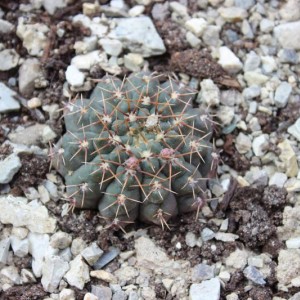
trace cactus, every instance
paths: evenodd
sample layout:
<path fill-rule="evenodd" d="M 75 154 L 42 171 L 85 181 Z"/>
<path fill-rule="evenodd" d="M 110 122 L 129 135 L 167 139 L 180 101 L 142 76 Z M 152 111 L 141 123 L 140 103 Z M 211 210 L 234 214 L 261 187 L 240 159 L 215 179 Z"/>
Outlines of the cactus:
<path fill-rule="evenodd" d="M 119 227 L 138 218 L 143 221 L 168 227 L 167 221 L 172 217 L 182 213 L 197 211 L 197 216 L 204 202 L 206 186 L 206 180 L 210 175 L 215 159 L 210 141 L 212 134 L 212 124 L 206 114 L 201 114 L 199 108 L 193 108 L 193 103 L 196 93 L 178 83 L 176 80 L 169 78 L 163 82 L 164 77 L 146 72 L 139 72 L 121 80 L 113 76 L 106 76 L 99 81 L 89 99 L 76 98 L 70 101 L 64 109 L 64 116 L 66 131 L 62 139 L 61 146 L 52 147 L 51 157 L 56 159 L 57 167 L 65 179 L 68 198 L 75 207 L 94 209 L 98 208 L 101 216 Z"/>

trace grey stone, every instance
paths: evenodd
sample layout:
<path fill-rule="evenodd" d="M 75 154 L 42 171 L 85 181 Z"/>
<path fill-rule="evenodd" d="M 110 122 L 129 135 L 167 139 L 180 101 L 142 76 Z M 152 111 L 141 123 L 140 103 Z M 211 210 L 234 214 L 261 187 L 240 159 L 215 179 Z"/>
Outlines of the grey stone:
<path fill-rule="evenodd" d="M 241 7 L 235 7 L 231 6 L 233 7 L 222 7 L 218 9 L 218 11 L 220 14 L 222 18 L 229 22 L 234 22 L 241 21 L 246 18 L 247 18 L 248 15 L 247 10 Z"/>
<path fill-rule="evenodd" d="M 102 268 L 110 262 L 119 255 L 120 251 L 118 248 L 112 247 L 111 247 L 108 252 L 105 252 L 97 261 L 94 265 L 94 269 L 100 269 Z"/>
<path fill-rule="evenodd" d="M 287 82 L 281 82 L 279 86 L 278 86 L 276 90 L 274 99 L 276 107 L 283 108 L 287 105 L 289 97 L 292 91 L 292 86 Z"/>
<path fill-rule="evenodd" d="M 254 85 L 244 89 L 243 91 L 243 95 L 246 100 L 249 100 L 257 97 L 260 96 L 261 92 L 261 87 L 257 85 Z"/>
<path fill-rule="evenodd" d="M 56 291 L 62 278 L 68 270 L 69 266 L 68 262 L 66 262 L 61 258 L 58 256 L 47 256 L 43 264 L 41 282 L 45 291 L 52 293 Z"/>
<path fill-rule="evenodd" d="M 246 72 L 251 71 L 255 71 L 260 66 L 261 60 L 260 56 L 255 53 L 254 51 L 249 51 L 251 52 L 246 55 L 246 60 L 244 64 L 243 70 Z"/>
<path fill-rule="evenodd" d="M 71 253 L 72 251 L 73 256 L 76 256 L 80 254 L 87 246 L 86 242 L 80 237 L 76 238 L 72 241 L 71 249 Z"/>
<path fill-rule="evenodd" d="M 273 72 L 277 69 L 277 65 L 275 60 L 273 56 L 262 56 L 262 69 L 265 74 L 269 74 Z"/>
<path fill-rule="evenodd" d="M 75 292 L 73 290 L 69 289 L 66 289 L 66 288 L 62 290 L 59 294 L 59 300 L 76 300 Z"/>
<path fill-rule="evenodd" d="M 261 20 L 260 25 L 260 30 L 265 33 L 268 33 L 272 31 L 274 27 L 275 24 L 274 21 L 273 21 L 265 18 Z"/>
<path fill-rule="evenodd" d="M 293 136 L 299 141 L 300 141 L 300 116 L 292 126 L 288 127 L 288 133 L 289 133 Z"/>
<path fill-rule="evenodd" d="M 255 283 L 259 285 L 265 285 L 266 283 L 262 274 L 256 267 L 252 266 L 249 266 L 244 269 L 243 273 L 248 280 L 250 280 Z"/>
<path fill-rule="evenodd" d="M 281 8 L 279 12 L 281 17 L 285 20 L 290 21 L 296 21 L 300 19 L 300 11 L 299 9 L 300 5 L 300 1 L 298 0 L 288 0 Z"/>
<path fill-rule="evenodd" d="M 4 159 L 5 160 L 0 161 L 0 171 L 1 169 L 0 176 L 0 184 L 2 184 L 9 183 L 12 179 L 14 175 L 18 172 L 22 165 L 19 157 L 13 153 L 12 153 Z"/>
<path fill-rule="evenodd" d="M 208 25 L 202 36 L 202 39 L 203 41 L 206 45 L 215 47 L 219 46 L 220 42 L 219 38 L 221 27 L 213 25 Z"/>
<path fill-rule="evenodd" d="M 153 7 L 151 12 L 153 19 L 163 21 L 168 16 L 169 12 L 169 2 L 165 2 L 163 3 L 155 3 Z"/>
<path fill-rule="evenodd" d="M 207 26 L 207 22 L 205 19 L 201 18 L 191 18 L 185 22 L 185 27 L 194 34 L 198 37 L 201 37 L 205 30 Z"/>
<path fill-rule="evenodd" d="M 208 228 L 204 228 L 201 232 L 201 237 L 204 242 L 212 239 L 215 237 L 215 232 Z"/>
<path fill-rule="evenodd" d="M 214 276 L 215 271 L 215 267 L 214 266 L 210 266 L 206 264 L 202 263 L 199 264 L 193 267 L 192 272 L 191 278 L 193 283 L 196 283 L 213 278 Z"/>
<path fill-rule="evenodd" d="M 7 266 L 9 267 L 4 267 L 0 272 L 0 279 L 2 282 L 9 281 L 9 284 L 16 285 L 14 284 L 19 284 L 21 283 L 20 276 L 18 272 L 18 269 L 14 266 Z"/>
<path fill-rule="evenodd" d="M 150 18 L 145 16 L 131 18 L 127 18 L 113 19 L 116 23 L 116 27 L 109 33 L 108 37 L 120 40 L 123 44 L 124 48 L 128 49 L 132 52 L 141 54 L 145 57 L 149 57 L 155 55 L 160 55 L 166 52 L 166 49 L 163 42 L 161 38 L 158 34 Z"/>
<path fill-rule="evenodd" d="M 199 49 L 197 48 L 199 48 L 201 44 L 201 40 L 191 32 L 189 30 L 186 34 L 186 38 L 187 42 L 191 45 L 191 47 Z"/>
<path fill-rule="evenodd" d="M 90 266 L 94 265 L 104 252 L 103 251 L 97 244 L 98 243 L 94 242 L 82 251 L 81 254 L 83 257 L 87 262 Z"/>
<path fill-rule="evenodd" d="M 5 113 L 13 111 L 18 111 L 20 108 L 20 103 L 14 98 L 16 95 L 16 93 L 12 90 L 7 87 L 4 83 L 0 82 L 0 113 Z"/>
<path fill-rule="evenodd" d="M 254 6 L 255 4 L 255 0 L 236 0 L 234 1 L 235 5 L 235 6 L 243 8 L 247 10 Z"/>
<path fill-rule="evenodd" d="M 192 284 L 190 288 L 189 293 L 190 300 L 219 300 L 220 296 L 220 291 L 221 287 L 219 279 L 215 278 L 212 278 L 212 279 L 201 282 L 203 283 L 197 284 Z"/>
<path fill-rule="evenodd" d="M 101 45 L 103 49 L 108 55 L 115 56 L 117 57 L 118 56 L 121 54 L 123 46 L 121 41 L 117 40 L 114 40 L 105 38 L 99 40 L 99 44 Z"/>
<path fill-rule="evenodd" d="M 294 49 L 289 49 L 283 48 L 285 49 L 280 49 L 280 51 L 278 53 L 279 61 L 282 63 L 297 64 L 299 61 L 299 57 L 297 53 Z"/>
<path fill-rule="evenodd" d="M 66 7 L 68 2 L 67 0 L 43 0 L 43 5 L 46 11 L 51 15 L 52 15 L 59 9 Z"/>
<path fill-rule="evenodd" d="M 0 18 L 0 33 L 3 34 L 7 34 L 11 32 L 14 28 L 14 25 L 11 23 L 7 21 Z"/>
<path fill-rule="evenodd" d="M 50 243 L 51 247 L 55 248 L 56 249 L 64 249 L 68 247 L 71 243 L 72 242 L 72 238 L 70 234 L 60 231 L 59 231 L 55 233 L 51 236 Z"/>
<path fill-rule="evenodd" d="M 219 48 L 219 59 L 218 63 L 227 71 L 230 73 L 234 73 L 232 74 L 239 72 L 243 67 L 243 65 L 238 57 L 227 47 L 225 46 L 223 46 Z"/>
<path fill-rule="evenodd" d="M 18 65 L 20 57 L 18 53 L 13 49 L 5 49 L 1 51 L 0 52 L 0 71 L 6 71 L 10 70 L 14 68 Z"/>
<path fill-rule="evenodd" d="M 293 22 L 282 24 L 279 25 L 274 28 L 274 34 L 283 48 L 289 48 L 293 49 L 298 50 L 300 49 L 300 21 L 296 21 L 298 22 Z"/>
<path fill-rule="evenodd" d="M 27 255 L 29 251 L 29 242 L 27 238 L 23 239 L 19 239 L 19 238 L 15 236 L 11 236 L 11 243 L 12 249 L 15 255 L 19 257 L 23 257 Z"/>
<path fill-rule="evenodd" d="M 125 55 L 124 56 L 124 64 L 126 68 L 133 72 L 137 72 L 140 71 L 142 66 L 143 66 L 144 62 L 143 56 L 141 54 L 133 53 L 129 53 Z"/>
<path fill-rule="evenodd" d="M 0 263 L 5 264 L 6 264 L 8 258 L 10 243 L 10 238 L 5 238 L 0 241 Z"/>
<path fill-rule="evenodd" d="M 191 247 L 195 247 L 197 243 L 197 239 L 195 234 L 192 232 L 188 232 L 185 237 L 185 241 L 188 246 Z"/>
<path fill-rule="evenodd" d="M 29 58 L 24 61 L 19 70 L 19 90 L 21 94 L 26 96 L 31 95 L 34 89 L 35 81 L 38 78 L 42 76 L 42 72 L 39 60 L 35 58 Z"/>
<path fill-rule="evenodd" d="M 284 173 L 279 172 L 275 172 L 270 178 L 269 183 L 269 185 L 276 185 L 278 187 L 282 188 L 287 180 L 287 175 Z"/>
<path fill-rule="evenodd" d="M 206 80 L 202 80 L 200 84 L 201 88 L 201 89 L 200 93 L 199 93 L 196 101 L 199 103 L 205 102 L 208 106 L 214 106 L 219 105 L 220 101 L 220 91 L 217 85 L 215 85 L 213 81 L 210 79 L 204 79 Z"/>
<path fill-rule="evenodd" d="M 97 286 L 92 285 L 91 293 L 100 299 L 107 300 L 111 300 L 112 296 L 112 292 L 110 288 L 108 287 L 99 285 Z"/>

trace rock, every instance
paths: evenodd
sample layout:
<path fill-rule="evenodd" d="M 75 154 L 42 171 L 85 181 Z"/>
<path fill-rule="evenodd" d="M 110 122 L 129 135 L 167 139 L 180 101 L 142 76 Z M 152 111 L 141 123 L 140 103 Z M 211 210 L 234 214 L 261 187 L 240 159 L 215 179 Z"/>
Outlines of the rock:
<path fill-rule="evenodd" d="M 11 224 L 16 227 L 27 227 L 31 232 L 42 233 L 50 233 L 54 232 L 56 225 L 56 220 L 48 215 L 48 210 L 44 206 L 40 204 L 36 201 L 32 201 L 29 203 L 27 203 L 27 199 L 22 197 L 13 197 L 11 194 L 6 196 L 0 196 L 0 221 L 4 224 Z"/>
<path fill-rule="evenodd" d="M 229 125 L 233 119 L 235 114 L 234 109 L 233 107 L 224 106 L 220 106 L 218 111 L 217 114 L 218 119 L 220 120 L 222 125 Z"/>
<path fill-rule="evenodd" d="M 28 229 L 20 227 L 13 227 L 11 233 L 11 235 L 19 239 L 21 239 L 21 240 L 26 238 L 29 232 Z"/>
<path fill-rule="evenodd" d="M 32 109 L 37 108 L 41 106 L 42 106 L 42 102 L 41 99 L 37 98 L 39 97 L 33 97 L 35 98 L 30 98 L 32 99 L 28 100 L 27 105 L 29 109 Z"/>
<path fill-rule="evenodd" d="M 206 264 L 202 263 L 200 264 L 199 264 L 194 267 L 193 266 L 191 277 L 193 283 L 196 283 L 213 278 L 215 274 L 215 266 L 210 266 Z"/>
<path fill-rule="evenodd" d="M 30 233 L 28 235 L 29 247 L 29 251 L 33 258 L 32 264 L 32 268 L 33 272 L 36 277 L 41 277 L 42 273 L 42 269 L 44 258 L 49 248 L 49 235 L 47 234 Z"/>
<path fill-rule="evenodd" d="M 44 263 L 43 262 L 42 275 L 41 282 L 45 291 L 52 293 L 56 291 L 62 278 L 69 269 L 69 264 L 63 260 L 63 259 L 58 256 L 47 256 Z"/>
<path fill-rule="evenodd" d="M 224 46 L 223 46 L 219 48 L 219 59 L 218 63 L 227 71 L 232 74 L 238 73 L 243 67 L 243 65 L 240 60 L 228 47 Z"/>
<path fill-rule="evenodd" d="M 244 8 L 240 7 L 235 7 L 231 6 L 233 7 L 222 7 L 218 9 L 218 11 L 220 14 L 222 18 L 229 22 L 237 22 L 247 18 L 248 14 L 246 10 Z"/>
<path fill-rule="evenodd" d="M 265 285 L 266 283 L 263 276 L 259 270 L 256 267 L 252 266 L 247 266 L 243 271 L 243 273 L 248 280 L 250 280 L 256 284 L 261 285 Z"/>
<path fill-rule="evenodd" d="M 278 53 L 279 61 L 282 63 L 297 64 L 299 61 L 299 57 L 297 53 L 294 49 L 289 49 L 283 48 L 285 49 L 280 49 Z"/>
<path fill-rule="evenodd" d="M 212 279 L 201 282 L 203 283 L 197 284 L 192 284 L 190 288 L 189 295 L 189 299 L 192 300 L 219 300 L 220 296 L 220 291 L 221 287 L 219 279 L 215 278 L 212 278 Z"/>
<path fill-rule="evenodd" d="M 283 48 L 290 48 L 296 50 L 300 50 L 300 21 L 296 21 L 298 22 L 293 22 L 282 24 L 279 25 L 274 28 L 274 34 Z"/>
<path fill-rule="evenodd" d="M 185 22 L 185 25 L 186 29 L 190 31 L 198 37 L 201 37 L 205 30 L 207 26 L 207 22 L 205 19 L 201 18 L 191 18 Z"/>
<path fill-rule="evenodd" d="M 72 86 L 77 87 L 82 86 L 84 82 L 85 78 L 85 74 L 78 70 L 78 68 L 74 65 L 69 65 L 65 73 L 67 82 Z"/>
<path fill-rule="evenodd" d="M 2 264 L 6 264 L 8 257 L 10 245 L 10 238 L 5 238 L 0 241 L 0 263 Z"/>
<path fill-rule="evenodd" d="M 300 237 L 295 237 L 297 238 L 291 238 L 286 241 L 286 245 L 288 249 L 295 249 L 300 248 Z"/>
<path fill-rule="evenodd" d="M 174 12 L 183 17 L 187 17 L 188 15 L 188 10 L 187 6 L 184 5 L 180 3 L 173 1 L 169 3 L 170 9 Z"/>
<path fill-rule="evenodd" d="M 251 26 L 247 19 L 244 19 L 242 23 L 241 31 L 246 39 L 253 39 L 254 37 L 253 31 Z"/>
<path fill-rule="evenodd" d="M 255 186 L 266 186 L 268 183 L 268 175 L 265 169 L 261 169 L 257 167 L 253 167 L 249 170 L 251 171 L 247 171 L 244 179 L 249 183 L 247 184 L 252 184 Z"/>
<path fill-rule="evenodd" d="M 252 146 L 253 151 L 256 156 L 262 156 L 266 153 L 268 144 L 269 142 L 269 135 L 267 134 L 261 134 L 253 139 Z"/>
<path fill-rule="evenodd" d="M 195 247 L 197 243 L 197 239 L 195 234 L 192 232 L 188 232 L 185 237 L 185 241 L 188 246 L 191 247 Z"/>
<path fill-rule="evenodd" d="M 243 69 L 245 71 L 243 72 L 253 71 L 257 70 L 259 68 L 261 61 L 261 60 L 260 56 L 255 53 L 254 51 L 249 51 L 251 52 L 246 55 L 246 58 Z"/>
<path fill-rule="evenodd" d="M 296 122 L 291 126 L 289 127 L 287 131 L 299 141 L 300 141 L 300 118 L 298 118 Z"/>
<path fill-rule="evenodd" d="M 144 62 L 143 56 L 141 54 L 133 53 L 129 53 L 125 55 L 124 56 L 124 64 L 126 68 L 133 72 L 137 72 L 140 71 L 142 66 L 143 66 Z"/>
<path fill-rule="evenodd" d="M 14 68 L 18 65 L 20 57 L 18 53 L 13 49 L 6 49 L 1 51 L 0 52 L 0 71 L 7 71 Z"/>
<path fill-rule="evenodd" d="M 220 101 L 220 91 L 217 85 L 215 85 L 213 81 L 210 79 L 204 79 L 206 80 L 202 80 L 200 84 L 201 88 L 200 94 L 199 92 L 196 102 L 200 103 L 204 102 L 205 103 L 209 106 L 214 106 L 219 105 Z"/>
<path fill-rule="evenodd" d="M 71 66 L 72 65 L 76 66 L 79 70 L 86 70 L 86 71 L 90 70 L 92 66 L 100 64 L 103 60 L 101 52 L 99 50 L 95 50 L 86 54 L 80 55 L 78 55 L 72 58 L 71 62 Z"/>
<path fill-rule="evenodd" d="M 59 294 L 59 300 L 76 300 L 75 293 L 73 290 L 65 288 L 65 289 L 62 290 Z"/>
<path fill-rule="evenodd" d="M 7 21 L 0 18 L 0 33 L 3 34 L 7 34 L 11 32 L 14 28 L 14 25 L 11 23 Z"/>
<path fill-rule="evenodd" d="M 104 38 L 99 40 L 99 44 L 101 45 L 103 49 L 106 53 L 107 54 L 112 56 L 116 56 L 116 57 L 120 55 L 122 51 L 123 46 L 121 42 L 119 40 L 115 40 Z"/>
<path fill-rule="evenodd" d="M 12 90 L 7 87 L 4 83 L 0 82 L 0 113 L 7 113 L 13 111 L 18 111 L 20 108 L 20 103 L 14 98 L 16 95 L 16 93 Z"/>
<path fill-rule="evenodd" d="M 274 99 L 276 107 L 283 108 L 287 105 L 289 97 L 292 91 L 292 86 L 287 82 L 281 82 L 279 86 L 278 86 L 276 90 Z"/>
<path fill-rule="evenodd" d="M 238 249 L 233 252 L 226 258 L 225 263 L 227 267 L 231 267 L 235 269 L 244 269 L 247 264 L 247 260 L 249 255 L 247 251 L 246 250 L 242 250 Z"/>
<path fill-rule="evenodd" d="M 90 266 L 94 265 L 97 261 L 103 254 L 104 253 L 102 249 L 101 250 L 95 241 L 94 243 L 84 249 L 81 253 L 81 254 L 83 257 L 87 262 Z"/>
<path fill-rule="evenodd" d="M 92 294 L 96 296 L 98 300 L 111 300 L 112 296 L 112 292 L 110 288 L 105 286 L 99 285 L 95 286 L 92 286 Z M 92 299 L 90 300 L 95 300 L 93 299 Z M 88 300 L 87 298 L 86 300 Z"/>
<path fill-rule="evenodd" d="M 83 299 L 84 300 L 100 300 L 101 298 L 98 298 L 98 297 L 91 293 L 87 293 L 87 295 L 86 293 Z M 102 298 L 103 299 L 105 300 L 107 298 Z M 109 300 L 111 299 L 110 297 Z"/>
<path fill-rule="evenodd" d="M 210 25 L 209 25 L 204 32 L 202 38 L 203 41 L 206 45 L 216 47 L 220 45 L 221 43 L 221 41 L 219 39 L 220 32 L 221 28 L 220 26 Z"/>
<path fill-rule="evenodd" d="M 297 158 L 295 153 L 289 141 L 290 140 L 284 139 L 280 144 L 279 142 L 278 147 L 281 151 L 281 152 L 279 156 L 280 160 L 284 163 L 285 171 L 285 172 L 288 177 L 292 177 L 297 176 L 298 172 L 299 168 L 298 170 Z"/>
<path fill-rule="evenodd" d="M 19 70 L 19 90 L 21 94 L 26 96 L 31 95 L 34 90 L 35 86 L 35 83 L 34 83 L 36 79 L 42 76 L 42 72 L 39 60 L 35 58 L 29 58 L 24 61 Z"/>
<path fill-rule="evenodd" d="M 68 248 L 72 241 L 72 238 L 70 234 L 60 231 L 59 231 L 55 233 L 51 236 L 50 243 L 51 247 L 52 247 L 55 249 L 63 249 Z"/>
<path fill-rule="evenodd" d="M 276 272 L 276 277 L 280 285 L 289 285 L 293 279 L 299 276 L 300 262 L 300 250 L 298 249 L 288 249 L 286 250 L 282 249 L 279 253 L 278 260 L 278 264 Z"/>
<path fill-rule="evenodd" d="M 237 149 L 239 153 L 244 154 L 251 150 L 252 145 L 251 140 L 249 136 L 244 134 L 245 133 L 240 132 L 236 138 L 235 144 L 236 148 Z"/>
<path fill-rule="evenodd" d="M 285 20 L 288 21 L 296 21 L 300 19 L 300 11 L 299 9 L 300 5 L 300 1 L 298 0 L 288 0 L 281 8 L 279 12 L 281 17 Z"/>
<path fill-rule="evenodd" d="M 227 242 L 234 242 L 237 238 L 238 240 L 239 236 L 235 234 L 222 232 L 217 232 L 215 236 L 215 239 L 220 241 Z"/>
<path fill-rule="evenodd" d="M 276 185 L 278 187 L 282 188 L 287 180 L 287 175 L 284 173 L 279 172 L 275 172 L 270 178 L 269 183 L 269 185 Z"/>
<path fill-rule="evenodd" d="M 145 6 L 141 5 L 136 5 L 132 7 L 128 12 L 129 16 L 134 17 L 140 16 L 145 10 Z"/>
<path fill-rule="evenodd" d="M 199 48 L 201 44 L 201 40 L 191 32 L 189 30 L 186 34 L 186 38 L 187 42 L 191 45 L 191 47 L 198 49 Z"/>
<path fill-rule="evenodd" d="M 274 57 L 270 56 L 262 56 L 262 69 L 265 74 L 269 74 L 273 72 L 277 69 L 277 65 L 275 60 Z"/>
<path fill-rule="evenodd" d="M 73 17 L 73 23 L 79 23 L 83 25 L 84 27 L 89 28 L 91 32 L 91 36 L 97 36 L 98 38 L 102 38 L 107 35 L 108 27 L 100 22 L 100 18 L 93 18 L 93 20 L 86 16 L 81 14 L 79 14 Z"/>
<path fill-rule="evenodd" d="M 77 255 L 70 263 L 70 268 L 68 272 L 66 273 L 64 277 L 71 286 L 74 286 L 81 290 L 82 290 L 85 284 L 89 281 L 90 281 L 89 270 L 88 266 L 84 262 L 81 255 Z"/>
<path fill-rule="evenodd" d="M 0 278 L 1 282 L 10 282 L 8 283 L 14 285 L 16 284 L 20 284 L 21 282 L 20 277 L 18 273 L 18 269 L 14 266 L 7 266 L 9 267 L 4 267 L 0 272 Z"/>
<path fill-rule="evenodd" d="M 246 100 L 249 100 L 260 96 L 261 92 L 261 87 L 256 85 L 254 85 L 244 89 L 243 91 L 243 95 Z"/>
<path fill-rule="evenodd" d="M 256 0 L 235 0 L 234 2 L 236 7 L 238 7 L 243 8 L 247 10 L 254 6 L 256 2 L 254 1 Z"/>
<path fill-rule="evenodd" d="M 46 11 L 51 15 L 53 15 L 58 9 L 63 8 L 67 6 L 67 0 L 43 0 L 43 5 Z"/>
<path fill-rule="evenodd" d="M 91 36 L 89 37 L 85 37 L 82 39 L 84 40 L 76 41 L 73 48 L 76 50 L 76 54 L 85 54 L 93 51 L 96 50 L 98 41 L 96 36 Z"/>
<path fill-rule="evenodd" d="M 117 278 L 112 274 L 106 271 L 102 270 L 95 270 L 90 272 L 90 276 L 104 281 L 108 283 L 117 283 Z"/>
<path fill-rule="evenodd" d="M 125 285 L 131 283 L 132 283 L 139 274 L 138 270 L 132 266 L 124 266 L 114 272 L 115 277 L 116 276 L 118 284 Z"/>
<path fill-rule="evenodd" d="M 19 257 L 23 257 L 27 255 L 29 251 L 29 243 L 28 239 L 19 239 L 18 237 L 12 236 L 11 237 L 11 243 L 12 249 L 15 255 Z"/>
<path fill-rule="evenodd" d="M 167 16 L 168 16 L 169 12 L 169 2 L 166 2 L 162 3 L 155 3 L 152 9 L 151 13 L 154 20 L 164 21 Z"/>
<path fill-rule="evenodd" d="M 123 47 L 129 49 L 131 52 L 140 54 L 144 57 L 149 57 L 155 55 L 160 55 L 166 52 L 166 49 L 164 45 L 162 40 L 158 34 L 150 18 L 146 16 L 140 16 L 142 17 L 129 18 L 125 18 L 113 19 L 116 23 L 116 27 L 109 33 L 108 37 L 119 40 L 123 43 Z"/>
<path fill-rule="evenodd" d="M 21 279 L 21 283 L 23 284 L 30 283 L 34 283 L 36 282 L 36 278 L 34 277 L 33 273 L 26 269 L 21 269 L 21 273 L 20 275 Z"/>
<path fill-rule="evenodd" d="M 201 237 L 204 242 L 212 239 L 215 237 L 215 232 L 208 228 L 204 228 L 201 232 Z"/>
<path fill-rule="evenodd" d="M 80 254 L 87 246 L 86 242 L 83 239 L 79 237 L 77 238 L 75 238 L 72 242 L 71 249 L 71 253 L 72 251 L 73 256 L 76 256 Z"/>
<path fill-rule="evenodd" d="M 18 172 L 22 165 L 20 158 L 16 155 L 17 154 L 12 153 L 4 159 L 5 160 L 0 161 L 0 171 L 1 169 L 0 176 L 0 184 L 2 184 L 9 183 L 12 179 L 14 175 Z"/>
<path fill-rule="evenodd" d="M 104 253 L 97 261 L 94 265 L 94 269 L 100 269 L 106 265 L 119 255 L 120 251 L 119 249 L 114 247 L 110 247 L 109 251 Z"/>
<path fill-rule="evenodd" d="M 263 18 L 260 23 L 260 28 L 261 32 L 268 33 L 272 31 L 274 27 L 275 24 L 274 21 L 264 18 Z"/>
<path fill-rule="evenodd" d="M 19 38 L 23 41 L 23 45 L 31 56 L 36 56 L 41 57 L 46 46 L 47 42 L 47 33 L 49 32 L 49 28 L 44 24 L 40 23 L 28 24 L 24 24 L 25 18 L 21 17 L 18 20 L 18 24 L 16 33 Z"/>
<path fill-rule="evenodd" d="M 248 85 L 248 86 L 259 85 L 259 86 L 265 83 L 269 79 L 268 76 L 262 74 L 254 71 L 248 71 L 244 73 L 244 78 L 246 81 Z"/>

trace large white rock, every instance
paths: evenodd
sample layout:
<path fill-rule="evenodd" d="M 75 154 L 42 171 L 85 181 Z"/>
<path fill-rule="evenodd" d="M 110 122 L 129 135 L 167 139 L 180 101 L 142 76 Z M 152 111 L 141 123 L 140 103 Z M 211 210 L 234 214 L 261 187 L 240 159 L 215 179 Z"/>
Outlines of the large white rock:
<path fill-rule="evenodd" d="M 54 256 L 50 256 L 46 257 L 42 270 L 42 275 L 41 282 L 45 291 L 52 293 L 56 291 L 59 284 L 62 278 L 68 270 L 69 268 L 69 263 L 65 261 L 61 258 L 58 256 L 52 255 Z"/>
<path fill-rule="evenodd" d="M 78 69 L 75 65 L 69 65 L 65 73 L 67 82 L 72 86 L 77 87 L 82 86 L 84 82 L 85 77 L 84 73 L 83 73 L 80 71 Z"/>
<path fill-rule="evenodd" d="M 142 17 L 129 18 L 125 18 L 113 19 L 116 23 L 116 27 L 109 33 L 108 37 L 120 40 L 123 44 L 124 48 L 128 49 L 132 52 L 141 54 L 145 57 L 149 57 L 155 55 L 160 55 L 166 52 L 166 49 L 163 42 L 161 38 L 158 34 L 150 18 L 146 16 L 140 16 Z"/>
<path fill-rule="evenodd" d="M 19 55 L 14 49 L 6 49 L 1 51 L 0 52 L 0 71 L 6 71 L 16 67 L 18 64 L 20 56 Z"/>
<path fill-rule="evenodd" d="M 274 28 L 274 34 L 280 43 L 282 47 L 287 48 L 291 48 L 296 50 L 300 50 L 300 21 L 296 21 L 298 22 L 292 22 L 279 25 Z"/>
<path fill-rule="evenodd" d="M 225 46 L 223 46 L 219 48 L 219 59 L 218 63 L 227 71 L 230 73 L 236 73 L 240 71 L 243 67 L 243 65 L 239 58 L 227 47 Z"/>
<path fill-rule="evenodd" d="M 190 288 L 189 295 L 189 299 L 192 300 L 219 300 L 220 298 L 220 293 L 221 287 L 220 282 L 218 278 L 211 278 L 213 279 L 203 281 L 202 283 L 198 284 L 192 284 Z"/>
<path fill-rule="evenodd" d="M 75 257 L 75 259 L 70 262 L 70 268 L 68 272 L 66 273 L 64 277 L 71 286 L 74 286 L 81 290 L 82 290 L 86 282 L 87 283 L 90 279 L 89 270 L 88 266 L 83 260 L 81 255 L 79 255 Z"/>
<path fill-rule="evenodd" d="M 56 225 L 56 220 L 48 215 L 48 211 L 45 206 L 41 205 L 36 201 L 32 201 L 29 203 L 27 203 L 27 199 L 22 197 L 13 197 L 12 195 L 0 196 L 0 222 L 4 224 L 11 224 L 16 227 L 27 227 L 31 232 L 42 233 L 50 233 L 54 232 Z"/>

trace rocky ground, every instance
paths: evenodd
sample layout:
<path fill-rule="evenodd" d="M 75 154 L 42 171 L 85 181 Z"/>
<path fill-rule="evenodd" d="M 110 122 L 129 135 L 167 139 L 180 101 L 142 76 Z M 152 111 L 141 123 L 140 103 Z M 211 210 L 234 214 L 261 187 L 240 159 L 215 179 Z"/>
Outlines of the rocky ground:
<path fill-rule="evenodd" d="M 39 299 L 69 300 L 73 299 L 130 300 L 147 299 L 235 300 L 240 299 L 267 300 L 300 299 L 300 96 L 299 92 L 300 60 L 300 0 L 188 0 L 170 1 L 148 0 L 77 1 L 69 0 L 20 0 L 0 2 L 0 272 L 0 299 L 26 300 Z M 144 68 L 176 76 L 182 83 L 200 91 L 195 104 L 211 114 L 216 122 L 214 142 L 220 156 L 218 178 L 209 182 L 211 197 L 195 221 L 195 214 L 178 217 L 170 222 L 170 231 L 143 224 L 134 224 L 126 227 L 126 233 L 107 229 L 95 211 L 76 211 L 69 213 L 69 205 L 65 200 L 63 180 L 50 166 L 48 155 L 50 145 L 58 140 L 64 131 L 61 109 L 69 99 L 81 93 L 86 97 L 95 84 L 95 80 L 107 73 L 122 76 Z"/>

